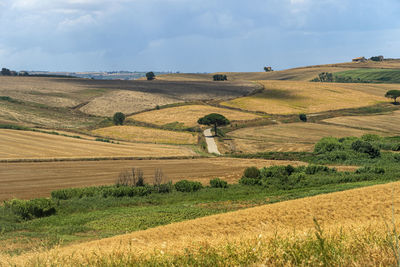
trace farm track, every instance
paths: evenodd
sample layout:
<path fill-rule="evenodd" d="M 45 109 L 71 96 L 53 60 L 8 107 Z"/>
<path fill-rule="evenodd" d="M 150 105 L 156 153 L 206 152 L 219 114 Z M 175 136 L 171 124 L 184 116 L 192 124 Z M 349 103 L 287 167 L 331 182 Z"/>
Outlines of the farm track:
<path fill-rule="evenodd" d="M 284 165 L 291 164 L 295 166 L 305 164 L 301 162 L 280 161 L 253 159 L 209 158 L 202 158 L 200 159 L 178 159 L 156 160 L 129 160 L 107 161 L 80 161 L 13 163 L 0 163 L 0 201 L 15 197 L 24 199 L 49 196 L 51 191 L 62 188 L 92 186 L 97 185 L 112 184 L 115 182 L 120 172 L 134 168 L 140 168 L 143 170 L 146 182 L 152 183 L 152 178 L 156 168 L 162 169 L 166 181 L 170 180 L 175 181 L 183 179 L 187 179 L 199 181 L 207 185 L 209 180 L 214 178 L 219 177 L 231 183 L 237 182 L 246 167 L 253 166 L 261 167 L 275 165 Z"/>

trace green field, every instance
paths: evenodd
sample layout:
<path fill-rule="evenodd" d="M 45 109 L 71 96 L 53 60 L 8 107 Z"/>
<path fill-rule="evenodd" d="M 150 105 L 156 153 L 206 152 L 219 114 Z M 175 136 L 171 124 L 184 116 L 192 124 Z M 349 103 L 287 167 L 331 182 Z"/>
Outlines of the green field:
<path fill-rule="evenodd" d="M 400 69 L 356 69 L 354 70 L 350 70 L 339 72 L 334 73 L 335 76 L 339 78 L 351 78 L 351 80 L 360 82 L 369 83 L 400 83 Z"/>

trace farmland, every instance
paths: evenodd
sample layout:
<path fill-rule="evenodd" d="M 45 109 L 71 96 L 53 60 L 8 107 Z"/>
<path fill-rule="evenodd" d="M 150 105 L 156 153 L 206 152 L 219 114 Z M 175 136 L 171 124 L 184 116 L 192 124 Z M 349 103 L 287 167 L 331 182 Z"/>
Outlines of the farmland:
<path fill-rule="evenodd" d="M 221 105 L 252 111 L 259 111 L 271 114 L 315 113 L 325 111 L 368 106 L 373 105 L 379 102 L 388 101 L 383 97 L 389 87 L 382 85 L 373 85 L 374 92 L 372 94 L 370 87 L 365 88 L 365 85 L 361 84 L 316 83 L 308 82 L 278 81 L 260 81 L 265 89 L 260 93 L 250 96 L 239 98 L 226 102 L 222 102 Z"/>
<path fill-rule="evenodd" d="M 202 105 L 187 105 L 185 106 L 173 107 L 160 110 L 156 110 L 148 112 L 141 113 L 130 117 L 129 118 L 139 121 L 161 125 L 169 124 L 174 123 L 182 124 L 182 126 L 189 127 L 197 126 L 197 120 L 202 117 L 211 113 L 218 113 L 223 115 L 231 121 L 251 120 L 256 119 L 261 117 L 254 114 L 237 111 L 210 106 Z"/>
<path fill-rule="evenodd" d="M 400 131 L 400 111 L 396 111 L 389 114 L 380 115 L 364 116 L 349 116 L 337 117 L 329 119 L 323 121 L 332 124 L 339 125 L 356 128 L 369 129 L 382 132 L 389 133 L 396 136 Z"/>
<path fill-rule="evenodd" d="M 233 139 L 235 150 L 245 153 L 268 151 L 282 151 L 286 152 L 295 151 L 312 151 L 315 143 L 323 137 L 334 136 L 334 137 L 359 136 L 368 133 L 375 134 L 379 132 L 373 130 L 367 131 L 341 126 L 312 123 L 289 123 L 285 124 L 280 124 L 240 129 L 229 133 L 228 137 Z"/>
<path fill-rule="evenodd" d="M 189 149 L 175 146 L 148 144 L 141 144 L 127 143 L 115 144 L 81 139 L 30 131 L 25 131 L 0 129 L 0 160 L 16 161 L 29 160 L 36 160 L 71 159 L 80 159 L 89 158 L 87 159 L 122 157 L 152 157 L 185 156 L 191 156 L 195 154 Z"/>
<path fill-rule="evenodd" d="M 357 79 L 361 82 L 370 83 L 368 82 L 375 83 L 400 83 L 400 69 L 367 69 L 359 69 L 339 72 L 335 73 L 335 76 L 341 78 L 350 78 L 353 80 L 357 80 Z"/>
<path fill-rule="evenodd" d="M 383 263 L 392 264 L 395 260 L 386 239 L 389 230 L 383 225 L 391 219 L 392 205 L 396 215 L 393 219 L 397 222 L 400 202 L 399 194 L 393 194 L 400 190 L 400 183 L 392 183 L 348 191 L 306 198 L 257 207 L 239 211 L 164 226 L 97 241 L 57 249 L 47 252 L 38 252 L 11 259 L 15 263 L 22 265 L 35 262 L 62 262 L 68 266 L 99 265 L 104 266 L 98 262 L 128 264 L 138 260 L 144 264 L 167 262 L 184 263 L 191 254 L 191 259 L 200 265 L 206 260 L 222 264 L 228 261 L 232 264 L 268 263 L 274 265 L 279 263 L 292 264 L 309 260 L 318 263 L 321 259 L 320 250 L 311 248 L 314 239 L 317 249 L 318 239 L 314 238 L 314 232 L 318 233 L 312 218 L 317 219 L 323 230 L 319 232 L 325 240 L 330 249 L 341 249 L 341 253 L 333 254 L 329 262 L 345 262 L 347 266 L 357 263 Z M 229 257 L 229 251 L 234 253 L 240 257 Z M 296 249 L 293 245 L 305 247 Z M 311 255 L 303 255 L 298 253 L 311 253 Z M 248 255 L 251 250 L 257 253 Z M 131 251 L 136 251 L 135 255 L 130 254 Z M 329 250 L 324 253 L 334 253 Z"/>
<path fill-rule="evenodd" d="M 168 144 L 197 144 L 197 133 L 179 132 L 171 131 L 141 127 L 133 126 L 112 126 L 110 127 L 93 130 L 93 134 L 95 134 L 103 137 L 135 142 L 161 143 Z"/>
<path fill-rule="evenodd" d="M 232 183 L 236 183 L 240 177 L 244 169 L 249 166 L 256 166 L 260 168 L 266 166 L 293 164 L 298 165 L 305 164 L 300 162 L 278 161 L 274 161 L 254 159 L 228 159 L 220 158 L 216 159 L 204 158 L 199 159 L 128 160 L 71 161 L 55 162 L 42 162 L 4 163 L 0 163 L 0 201 L 14 197 L 26 199 L 40 197 L 48 197 L 51 191 L 62 188 L 77 187 L 111 184 L 114 184 L 120 172 L 134 168 L 139 168 L 143 170 L 146 183 L 151 183 L 153 178 L 154 173 L 157 168 L 161 169 L 165 175 L 165 179 L 175 182 L 183 178 L 198 181 L 207 184 L 209 180 L 216 177 L 220 177 Z"/>

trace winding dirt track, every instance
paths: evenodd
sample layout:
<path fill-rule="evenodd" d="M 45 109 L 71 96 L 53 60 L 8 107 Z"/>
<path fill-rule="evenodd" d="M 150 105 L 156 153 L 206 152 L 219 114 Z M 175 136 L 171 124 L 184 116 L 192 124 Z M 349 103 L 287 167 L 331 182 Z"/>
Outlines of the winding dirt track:
<path fill-rule="evenodd" d="M 44 162 L 6 163 L 0 163 L 0 201 L 12 198 L 22 198 L 26 199 L 40 197 L 48 197 L 51 191 L 62 188 L 79 187 L 96 185 L 113 184 L 121 171 L 128 170 L 134 167 L 142 169 L 144 173 L 146 182 L 152 183 L 152 178 L 156 168 L 161 168 L 165 176 L 165 181 L 171 180 L 174 181 L 185 179 L 196 180 L 208 185 L 210 179 L 219 177 L 231 183 L 238 180 L 246 167 L 253 166 L 261 167 L 275 165 L 284 165 L 289 164 L 296 165 L 305 164 L 300 162 L 277 161 L 253 159 L 209 158 L 202 158 L 200 159 L 132 160 L 83 161 Z"/>

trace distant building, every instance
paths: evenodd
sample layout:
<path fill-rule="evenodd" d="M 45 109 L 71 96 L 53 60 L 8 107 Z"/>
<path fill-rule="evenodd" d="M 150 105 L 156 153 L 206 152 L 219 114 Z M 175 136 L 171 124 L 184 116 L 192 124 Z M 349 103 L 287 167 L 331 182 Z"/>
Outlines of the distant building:
<path fill-rule="evenodd" d="M 368 60 L 364 57 L 358 57 L 351 60 L 354 62 L 365 62 Z"/>

